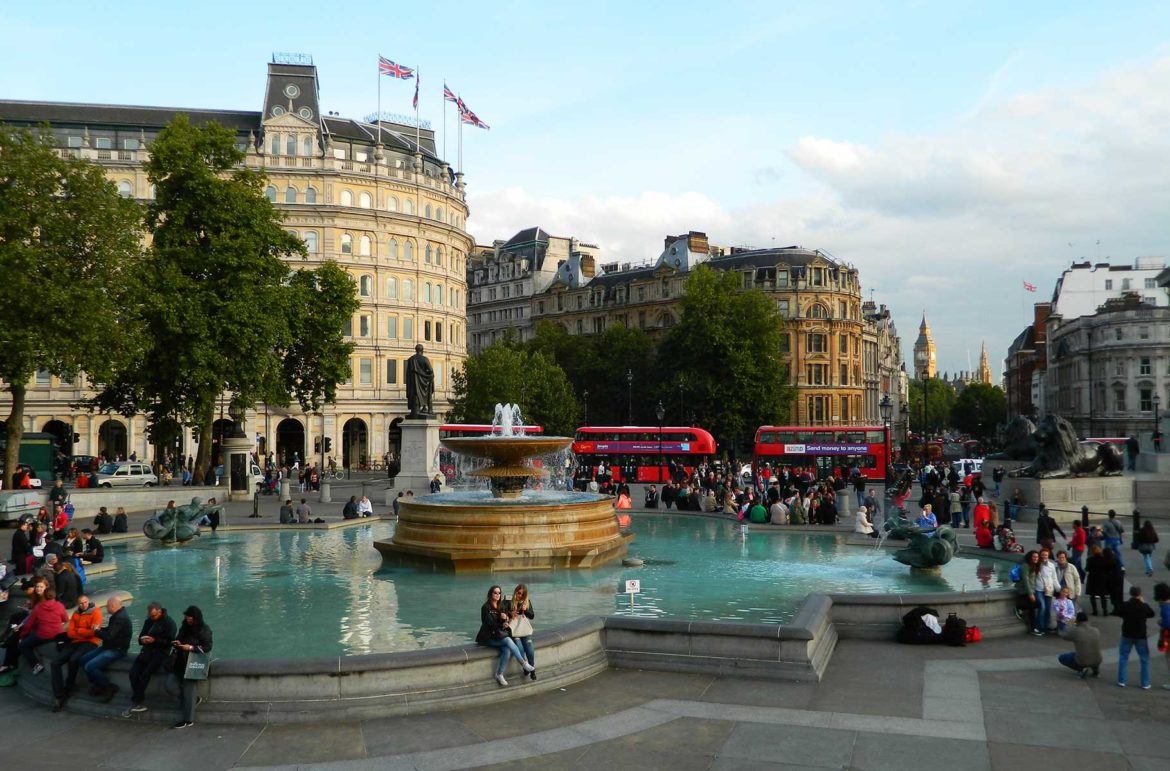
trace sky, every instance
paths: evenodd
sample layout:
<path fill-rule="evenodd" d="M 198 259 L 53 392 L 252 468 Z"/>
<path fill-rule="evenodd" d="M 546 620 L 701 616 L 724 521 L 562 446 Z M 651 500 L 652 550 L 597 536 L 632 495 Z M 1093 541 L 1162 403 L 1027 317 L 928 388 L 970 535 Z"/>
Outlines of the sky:
<path fill-rule="evenodd" d="M 1031 303 L 1049 299 L 1060 272 L 1077 259 L 1131 263 L 1138 256 L 1170 256 L 1170 4 L 1162 2 L 736 2 L 617 2 L 388 4 L 357 1 L 330 7 L 299 0 L 251 4 L 210 0 L 201 3 L 121 2 L 117 6 L 10 3 L 0 7 L 0 98 L 260 110 L 266 65 L 274 51 L 309 53 L 318 67 L 323 109 L 358 118 L 377 108 L 377 55 L 420 68 L 421 116 L 437 128 L 439 149 L 466 171 L 471 233 L 483 244 L 533 225 L 600 246 L 604 262 L 639 262 L 656 258 L 667 235 L 703 230 L 715 245 L 762 247 L 796 245 L 818 249 L 859 268 L 864 296 L 891 307 L 908 362 L 924 311 L 935 335 L 940 371 L 974 369 L 985 340 L 997 376 L 1009 343 L 1031 318 Z M 453 112 L 446 115 L 450 138 L 444 142 L 443 80 L 492 128 L 465 131 L 460 160 Z M 383 79 L 382 110 L 409 113 L 414 84 Z"/>

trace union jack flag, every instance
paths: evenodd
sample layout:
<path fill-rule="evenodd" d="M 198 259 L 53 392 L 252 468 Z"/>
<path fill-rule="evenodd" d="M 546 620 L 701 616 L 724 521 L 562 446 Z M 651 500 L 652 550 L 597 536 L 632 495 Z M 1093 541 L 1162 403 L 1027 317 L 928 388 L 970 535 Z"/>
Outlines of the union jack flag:
<path fill-rule="evenodd" d="M 1026 291 L 1031 292 L 1037 292 L 1037 287 L 1030 283 L 1025 281 L 1023 283 L 1023 287 Z"/>
<path fill-rule="evenodd" d="M 378 65 L 380 74 L 390 76 L 399 79 L 411 79 L 414 75 L 414 69 L 400 65 L 379 55 Z"/>
<path fill-rule="evenodd" d="M 458 103 L 460 102 L 459 98 L 449 88 L 444 82 L 443 92 L 443 96 L 444 100 Z"/>
<path fill-rule="evenodd" d="M 468 109 L 466 109 L 461 112 L 461 119 L 463 123 L 472 125 L 486 130 L 490 130 L 490 126 L 480 119 L 478 117 L 475 113 Z"/>
<path fill-rule="evenodd" d="M 418 106 L 419 96 L 419 90 L 421 79 L 421 75 L 416 75 L 415 79 L 416 81 L 416 86 L 414 95 L 412 103 L 413 108 L 417 110 Z"/>

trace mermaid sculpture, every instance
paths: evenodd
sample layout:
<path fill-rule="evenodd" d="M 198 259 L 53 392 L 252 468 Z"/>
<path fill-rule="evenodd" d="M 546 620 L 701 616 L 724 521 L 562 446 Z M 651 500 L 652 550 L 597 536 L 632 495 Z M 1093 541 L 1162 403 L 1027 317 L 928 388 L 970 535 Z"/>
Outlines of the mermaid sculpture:
<path fill-rule="evenodd" d="M 143 532 L 148 538 L 166 545 L 185 542 L 199 536 L 200 522 L 214 512 L 222 514 L 223 505 L 205 506 L 200 497 L 193 497 L 190 504 L 157 511 L 143 524 Z"/>
<path fill-rule="evenodd" d="M 943 525 L 933 528 L 924 528 L 900 516 L 895 519 L 887 519 L 883 527 L 893 539 L 907 539 L 908 546 L 895 552 L 894 559 L 913 568 L 921 569 L 938 567 L 949 562 L 958 550 L 957 536 L 951 526 Z"/>

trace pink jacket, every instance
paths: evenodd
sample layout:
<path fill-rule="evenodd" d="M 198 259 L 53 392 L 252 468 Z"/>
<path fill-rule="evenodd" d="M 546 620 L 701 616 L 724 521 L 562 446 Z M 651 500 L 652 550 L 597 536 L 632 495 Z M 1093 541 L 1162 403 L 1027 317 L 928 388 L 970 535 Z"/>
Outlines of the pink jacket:
<path fill-rule="evenodd" d="M 58 600 L 45 600 L 36 605 L 21 628 L 20 635 L 21 639 L 32 636 L 45 640 L 53 639 L 64 632 L 69 618 L 64 607 Z"/>

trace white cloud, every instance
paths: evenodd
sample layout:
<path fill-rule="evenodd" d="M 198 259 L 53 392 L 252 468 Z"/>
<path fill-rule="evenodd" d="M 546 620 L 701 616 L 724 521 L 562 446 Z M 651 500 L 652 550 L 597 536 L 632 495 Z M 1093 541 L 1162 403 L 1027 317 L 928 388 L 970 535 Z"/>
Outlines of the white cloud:
<path fill-rule="evenodd" d="M 1031 303 L 1046 299 L 1060 271 L 1075 259 L 1099 256 L 1065 244 L 1103 242 L 1100 258 L 1129 263 L 1137 254 L 1166 254 L 1169 235 L 1170 187 L 1164 181 L 1170 163 L 1170 57 L 1114 71 L 1079 87 L 989 99 L 945 134 L 892 136 L 871 146 L 849 141 L 848 137 L 805 136 L 786 151 L 792 169 L 778 169 L 786 177 L 803 177 L 813 191 L 730 210 L 719 203 L 719 191 L 671 193 L 648 191 L 632 196 L 534 198 L 518 188 L 474 194 L 472 228 L 481 241 L 508 237 L 521 228 L 537 224 L 554 233 L 597 242 L 612 259 L 635 260 L 656 256 L 667 234 L 703 229 L 715 243 L 763 246 L 796 244 L 823 249 L 860 268 L 864 286 L 893 309 L 907 348 L 912 345 L 922 309 L 928 313 L 940 350 L 940 368 L 966 369 L 968 353 L 986 337 L 995 370 L 1014 336 L 1031 317 Z M 1039 285 L 1040 293 L 1021 295 L 1023 280 Z"/>

